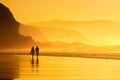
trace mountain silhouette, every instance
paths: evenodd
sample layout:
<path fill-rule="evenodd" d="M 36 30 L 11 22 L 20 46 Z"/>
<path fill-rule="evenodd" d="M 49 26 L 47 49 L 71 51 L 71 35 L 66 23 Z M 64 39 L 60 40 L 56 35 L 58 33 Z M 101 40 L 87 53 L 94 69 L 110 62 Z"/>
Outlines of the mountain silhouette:
<path fill-rule="evenodd" d="M 20 25 L 20 32 L 21 34 L 26 36 L 27 35 L 32 36 L 33 39 L 38 42 L 54 42 L 59 41 L 69 43 L 67 42 L 71 43 L 74 42 L 78 42 L 87 43 L 85 44 L 92 42 L 90 40 L 85 37 L 82 33 L 75 30 L 73 30 L 61 28 L 49 27 L 51 26 L 47 27 L 39 26 L 22 25 L 21 27 Z"/>
<path fill-rule="evenodd" d="M 46 36 L 44 36 L 46 35 L 42 33 L 41 30 L 38 29 L 34 26 L 27 25 L 23 24 L 21 24 L 19 30 L 20 34 L 24 35 L 25 36 L 31 36 L 35 41 L 36 42 L 48 42 L 48 37 Z"/>
<path fill-rule="evenodd" d="M 19 29 L 20 23 L 17 21 L 16 20 L 13 15 L 9 9 L 10 8 L 8 8 L 1 3 L 0 4 L 0 49 L 15 48 L 26 48 L 33 45 L 34 44 L 34 40 L 32 38 L 28 36 L 26 37 L 22 35 L 19 33 Z"/>
<path fill-rule="evenodd" d="M 91 44 L 98 45 L 120 45 L 120 22 L 108 20 L 101 20 L 97 19 L 99 20 L 87 21 L 70 21 L 60 20 L 46 21 L 34 23 L 30 23 L 30 25 L 35 26 L 42 26 L 47 27 L 51 26 L 49 27 L 61 28 L 75 30 L 80 32 L 85 36 L 92 41 L 94 42 Z"/>
<path fill-rule="evenodd" d="M 79 32 L 75 30 L 66 29 L 62 28 L 48 27 L 38 27 L 39 30 L 46 36 L 49 41 L 54 41 L 52 42 L 59 41 L 66 42 L 67 43 L 78 42 L 87 44 L 88 42 L 88 45 L 91 41 L 80 32 Z"/>

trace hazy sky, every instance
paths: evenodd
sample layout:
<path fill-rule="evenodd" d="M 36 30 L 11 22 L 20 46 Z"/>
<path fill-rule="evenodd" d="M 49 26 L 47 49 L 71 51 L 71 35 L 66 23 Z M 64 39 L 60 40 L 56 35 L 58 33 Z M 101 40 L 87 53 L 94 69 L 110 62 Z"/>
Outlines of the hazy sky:
<path fill-rule="evenodd" d="M 36 22 L 42 21 L 55 20 L 69 20 L 82 21 L 86 21 L 102 19 L 117 21 L 119 21 L 120 23 L 120 0 L 0 0 L 0 2 L 4 4 L 9 7 L 11 11 L 12 11 L 14 15 L 17 20 L 23 23 Z"/>
<path fill-rule="evenodd" d="M 38 22 L 43 21 L 60 20 L 78 21 L 83 21 L 100 20 L 110 20 L 120 22 L 120 0 L 0 0 L 0 2 L 9 7 L 12 12 L 17 20 L 20 22 L 25 24 L 30 23 Z M 116 29 L 114 24 L 111 27 L 113 28 L 109 28 L 111 26 L 107 26 L 108 28 L 107 30 L 104 28 L 101 31 L 95 27 L 95 29 L 90 27 L 90 25 L 87 25 L 91 28 L 84 28 L 86 29 L 80 32 L 84 33 L 82 34 L 88 38 L 88 39 L 93 40 L 100 44 L 120 44 L 120 28 L 118 24 L 117 27 Z M 82 29 L 77 29 L 80 30 Z M 98 27 L 100 27 L 99 25 Z M 101 26 L 103 27 L 105 26 Z"/>

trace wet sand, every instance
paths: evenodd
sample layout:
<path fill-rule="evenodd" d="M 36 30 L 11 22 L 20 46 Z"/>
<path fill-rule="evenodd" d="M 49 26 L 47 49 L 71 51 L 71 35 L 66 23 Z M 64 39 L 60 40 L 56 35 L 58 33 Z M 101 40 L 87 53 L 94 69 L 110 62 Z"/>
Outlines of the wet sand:
<path fill-rule="evenodd" d="M 35 55 L 33 59 L 32 59 L 30 55 L 0 55 L 0 80 L 120 80 L 120 75 L 119 77 L 120 71 L 120 60 L 104 59 L 98 59 L 84 58 L 70 57 L 66 57 L 48 56 L 39 56 L 38 60 Z"/>

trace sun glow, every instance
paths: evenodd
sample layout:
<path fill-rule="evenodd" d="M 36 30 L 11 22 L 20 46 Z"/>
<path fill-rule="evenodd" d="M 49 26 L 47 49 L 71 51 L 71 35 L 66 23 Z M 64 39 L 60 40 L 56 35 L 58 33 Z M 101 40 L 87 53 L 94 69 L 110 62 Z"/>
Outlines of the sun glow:
<path fill-rule="evenodd" d="M 83 22 L 82 24 L 78 25 L 77 24 L 73 25 L 74 23 L 70 25 L 66 25 L 62 25 L 63 29 L 67 27 L 67 29 L 71 29 L 81 32 L 84 36 L 90 40 L 92 40 L 95 45 L 120 45 L 120 41 L 119 37 L 120 33 L 119 31 L 120 27 L 119 28 L 120 24 L 114 24 L 114 22 L 120 22 L 120 4 L 119 6 L 120 1 L 118 0 L 34 0 L 36 1 L 28 0 L 17 0 L 13 1 L 5 0 L 1 0 L 1 2 L 7 6 L 11 10 L 15 17 L 18 21 L 25 24 L 26 23 L 41 22 L 41 21 L 45 22 L 46 26 L 47 24 L 49 28 L 50 27 L 54 26 L 52 24 L 51 26 L 49 21 L 54 20 L 73 21 L 79 22 Z M 61 25 L 62 24 L 56 24 L 55 23 L 56 27 L 61 27 Z M 95 20 L 99 20 L 95 22 L 91 22 L 91 21 Z M 110 22 L 105 22 L 107 21 L 112 21 Z M 85 23 L 85 25 L 81 25 L 84 23 Z M 99 22 L 100 19 L 102 21 L 100 22 Z M 37 26 L 41 26 L 41 23 L 40 25 Z M 70 41 L 73 39 L 69 40 Z M 36 41 L 38 41 L 37 39 Z M 69 26 L 69 28 L 68 27 Z"/>
<path fill-rule="evenodd" d="M 119 12 L 120 4 L 119 6 L 120 1 L 118 0 L 59 0 L 34 0 L 36 1 L 28 0 L 17 0 L 13 1 L 5 0 L 1 0 L 1 2 L 9 7 L 14 14 L 16 18 L 20 21 L 25 23 L 28 22 L 40 21 L 49 20 L 53 20 L 57 19 L 66 20 L 86 21 L 103 19 L 116 21 L 120 21 L 119 15 L 120 17 L 120 10 Z"/>

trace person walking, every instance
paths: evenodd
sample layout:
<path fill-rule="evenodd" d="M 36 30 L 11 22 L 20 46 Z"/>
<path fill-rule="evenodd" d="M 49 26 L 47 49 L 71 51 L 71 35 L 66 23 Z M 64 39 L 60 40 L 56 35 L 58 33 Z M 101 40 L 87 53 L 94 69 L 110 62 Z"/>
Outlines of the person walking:
<path fill-rule="evenodd" d="M 39 47 L 37 45 L 35 49 L 37 58 L 38 58 L 39 54 Z"/>
<path fill-rule="evenodd" d="M 31 49 L 30 55 L 31 53 L 33 59 L 34 56 L 34 53 L 35 51 L 33 46 Z"/>

